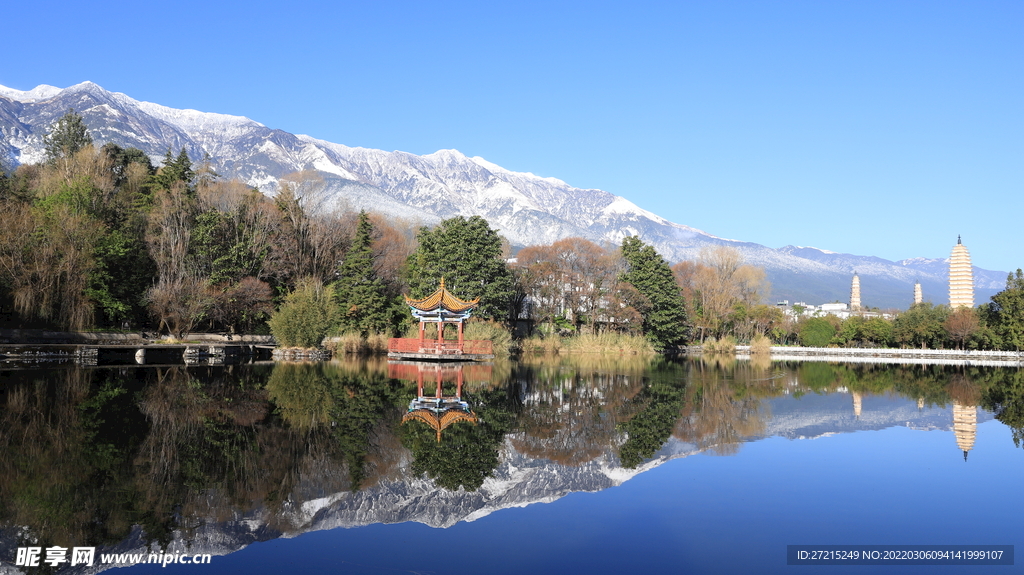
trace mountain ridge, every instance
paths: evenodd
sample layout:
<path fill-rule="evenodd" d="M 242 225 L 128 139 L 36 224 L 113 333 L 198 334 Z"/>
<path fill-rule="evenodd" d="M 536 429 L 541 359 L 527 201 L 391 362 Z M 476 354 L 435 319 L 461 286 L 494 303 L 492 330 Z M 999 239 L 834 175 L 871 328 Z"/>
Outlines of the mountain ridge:
<path fill-rule="evenodd" d="M 82 115 L 95 142 L 140 148 L 158 162 L 167 150 L 185 149 L 196 161 L 208 154 L 220 174 L 242 180 L 268 194 L 275 194 L 281 178 L 287 174 L 313 170 L 323 178 L 322 198 L 328 206 L 381 211 L 394 216 L 418 220 L 428 226 L 447 217 L 481 215 L 515 246 L 547 243 L 576 235 L 601 243 L 618 245 L 626 235 L 637 235 L 654 246 L 671 262 L 696 259 L 702 248 L 724 245 L 737 248 L 748 263 L 763 266 L 773 284 L 772 298 L 819 303 L 848 300 L 851 273 L 860 273 L 864 304 L 882 308 L 905 308 L 912 302 L 913 282 L 920 279 L 926 299 L 944 304 L 948 271 L 936 259 L 914 258 L 893 262 L 876 257 L 842 254 L 816 248 L 791 246 L 775 249 L 748 241 L 725 239 L 687 225 L 672 222 L 622 197 L 603 190 L 574 188 L 560 179 L 508 170 L 481 157 L 469 157 L 452 148 L 424 155 L 349 146 L 272 128 L 242 116 L 170 108 L 106 90 L 90 81 L 62 89 L 42 84 L 27 92 L 0 86 L 0 152 L 14 164 L 40 162 L 44 156 L 42 139 L 49 126 L 71 107 Z M 982 303 L 1005 286 L 1006 272 L 975 269 L 976 303 Z"/>

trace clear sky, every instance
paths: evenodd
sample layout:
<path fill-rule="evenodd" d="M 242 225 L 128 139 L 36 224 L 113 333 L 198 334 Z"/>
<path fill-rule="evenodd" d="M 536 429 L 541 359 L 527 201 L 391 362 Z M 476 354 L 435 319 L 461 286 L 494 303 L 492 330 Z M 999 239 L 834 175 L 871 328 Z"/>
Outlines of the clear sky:
<path fill-rule="evenodd" d="M 511 169 L 560 178 L 573 186 L 605 189 L 669 219 L 721 236 L 777 247 L 792 244 L 893 259 L 948 256 L 960 233 L 977 266 L 1006 271 L 1024 266 L 1024 1 L 886 1 L 458 2 L 142 2 L 17 1 L 4 6 L 0 84 L 25 91 L 41 83 L 64 87 L 87 80 L 138 99 L 174 107 L 247 116 L 268 126 L 348 145 L 424 154 L 450 147 Z"/>

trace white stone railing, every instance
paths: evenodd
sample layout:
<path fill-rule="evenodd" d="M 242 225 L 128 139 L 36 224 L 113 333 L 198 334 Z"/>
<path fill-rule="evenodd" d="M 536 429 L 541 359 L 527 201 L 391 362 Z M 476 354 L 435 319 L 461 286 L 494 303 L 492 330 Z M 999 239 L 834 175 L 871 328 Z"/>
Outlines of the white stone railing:
<path fill-rule="evenodd" d="M 858 361 L 877 363 L 895 362 L 900 363 L 960 363 L 965 362 L 996 365 L 1024 365 L 1024 352 L 1020 351 L 903 349 L 887 348 L 800 347 L 771 346 L 771 355 L 773 359 L 795 358 L 793 359 L 812 358 L 825 360 Z M 736 355 L 750 355 L 750 346 L 736 346 Z"/>

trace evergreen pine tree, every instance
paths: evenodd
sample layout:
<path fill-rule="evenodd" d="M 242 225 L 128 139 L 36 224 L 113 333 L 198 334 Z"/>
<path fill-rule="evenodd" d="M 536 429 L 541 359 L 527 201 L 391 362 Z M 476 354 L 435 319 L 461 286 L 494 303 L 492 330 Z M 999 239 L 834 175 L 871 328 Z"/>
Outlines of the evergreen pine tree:
<path fill-rule="evenodd" d="M 1021 269 L 1017 269 L 1015 274 L 1008 274 L 1006 288 L 991 298 L 992 302 L 986 306 L 990 321 L 996 332 L 1002 339 L 1003 349 L 1012 350 L 1024 350 L 1024 273 Z"/>
<path fill-rule="evenodd" d="M 689 327 L 681 292 L 666 261 L 662 257 L 651 245 L 644 244 L 638 237 L 630 236 L 623 239 L 622 251 L 628 270 L 621 276 L 621 280 L 630 284 L 648 300 L 648 305 L 643 314 L 643 332 L 657 349 L 662 350 L 668 347 L 682 345 L 688 337 Z"/>
<path fill-rule="evenodd" d="M 92 139 L 88 132 L 82 116 L 70 109 L 67 113 L 51 125 L 49 133 L 43 137 L 47 162 L 60 158 L 72 156 L 82 149 L 92 144 Z"/>
<path fill-rule="evenodd" d="M 194 185 L 195 173 L 190 159 L 184 146 L 176 157 L 172 157 L 172 153 L 169 147 L 163 160 L 163 166 L 160 170 L 157 179 L 159 186 L 165 189 L 169 189 L 175 182 L 181 182 L 185 184 L 186 188 L 190 193 L 194 191 Z"/>
<path fill-rule="evenodd" d="M 194 172 L 196 189 L 202 189 L 210 187 L 215 182 L 219 180 L 222 176 L 213 169 L 213 160 L 208 152 L 204 152 L 203 158 L 197 169 Z M 183 148 L 182 153 L 185 153 Z"/>
<path fill-rule="evenodd" d="M 365 211 L 360 212 L 358 228 L 352 245 L 339 267 L 336 293 L 340 308 L 340 324 L 343 330 L 359 332 L 364 338 L 370 333 L 385 333 L 392 329 L 391 321 L 393 307 L 385 294 L 385 286 L 375 272 L 372 249 L 372 239 L 373 227 Z"/>
<path fill-rule="evenodd" d="M 436 290 L 443 276 L 447 290 L 461 299 L 480 298 L 480 304 L 474 315 L 483 318 L 507 322 L 513 293 L 512 275 L 502 255 L 502 240 L 481 216 L 474 216 L 468 219 L 460 216 L 445 220 L 433 229 L 422 228 L 418 236 L 419 246 L 409 259 L 409 284 L 412 297 L 424 297 Z"/>

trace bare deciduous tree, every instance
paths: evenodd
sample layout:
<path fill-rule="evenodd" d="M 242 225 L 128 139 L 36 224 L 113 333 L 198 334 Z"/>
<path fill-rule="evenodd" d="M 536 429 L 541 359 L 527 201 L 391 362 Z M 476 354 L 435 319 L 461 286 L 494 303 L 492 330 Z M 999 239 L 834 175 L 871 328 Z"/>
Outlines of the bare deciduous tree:
<path fill-rule="evenodd" d="M 949 334 L 950 339 L 956 343 L 958 349 L 964 349 L 966 342 L 980 329 L 980 323 L 977 312 L 974 308 L 962 307 L 958 307 L 951 312 L 944 325 Z"/>
<path fill-rule="evenodd" d="M 169 334 L 181 339 L 199 323 L 216 302 L 214 292 L 210 290 L 205 279 L 195 274 L 177 274 L 173 277 L 161 277 L 156 284 L 146 293 L 146 300 L 151 311 L 158 319 L 158 332 L 166 329 Z"/>
<path fill-rule="evenodd" d="M 530 246 L 517 253 L 517 277 L 522 288 L 531 299 L 535 319 L 539 322 L 552 322 L 557 316 L 584 330 L 595 330 L 600 323 L 617 324 L 636 318 L 638 312 L 629 305 L 635 298 L 630 297 L 631 289 L 617 280 L 623 268 L 622 258 L 618 250 L 605 249 L 586 239 L 575 237 L 560 240 L 546 246 Z"/>
<path fill-rule="evenodd" d="M 81 329 L 89 325 L 94 317 L 92 303 L 86 295 L 90 273 L 95 263 L 93 252 L 101 231 L 99 223 L 86 216 L 74 213 L 65 205 L 56 205 L 45 215 L 22 203 L 0 203 L 0 219 L 4 224 L 0 229 L 0 273 L 4 282 L 9 286 L 16 310 L 23 315 L 48 320 L 70 329 Z"/>
<path fill-rule="evenodd" d="M 719 337 L 730 328 L 730 320 L 735 319 L 744 324 L 741 329 L 748 337 L 753 327 L 746 311 L 760 303 L 770 290 L 763 268 L 743 264 L 742 257 L 738 250 L 725 246 L 702 249 L 697 263 L 684 262 L 675 266 L 674 272 L 686 299 L 693 307 L 690 317 L 701 333 L 701 341 L 709 337 Z M 729 317 L 736 312 L 736 318 Z"/>

